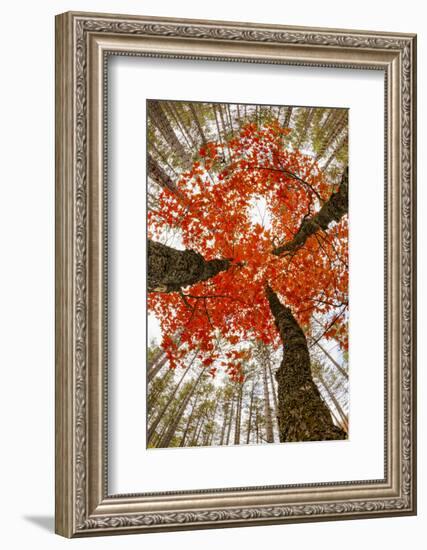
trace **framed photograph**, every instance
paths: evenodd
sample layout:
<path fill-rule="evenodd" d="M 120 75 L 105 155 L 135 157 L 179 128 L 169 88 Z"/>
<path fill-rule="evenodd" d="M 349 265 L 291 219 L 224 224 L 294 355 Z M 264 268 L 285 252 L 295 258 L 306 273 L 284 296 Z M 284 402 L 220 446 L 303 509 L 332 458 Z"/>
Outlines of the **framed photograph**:
<path fill-rule="evenodd" d="M 69 537 L 407 515 L 416 514 L 415 338 L 416 278 L 415 190 L 416 36 L 405 34 L 68 12 L 56 17 L 56 533 Z"/>

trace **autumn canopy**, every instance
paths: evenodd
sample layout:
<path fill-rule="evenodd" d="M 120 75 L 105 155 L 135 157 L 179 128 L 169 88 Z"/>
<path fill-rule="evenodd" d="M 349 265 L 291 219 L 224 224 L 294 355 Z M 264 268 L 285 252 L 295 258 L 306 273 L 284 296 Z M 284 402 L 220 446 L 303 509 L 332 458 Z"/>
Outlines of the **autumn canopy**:
<path fill-rule="evenodd" d="M 297 386 L 307 378 L 311 385 L 310 363 L 305 336 L 311 329 L 311 323 L 316 316 L 324 320 L 324 328 L 320 338 L 334 338 L 347 351 L 348 269 L 348 175 L 345 169 L 338 182 L 331 183 L 309 153 L 289 145 L 288 136 L 290 129 L 273 120 L 260 124 L 249 122 L 241 126 L 240 131 L 226 142 L 205 141 L 196 153 L 194 162 L 172 182 L 162 186 L 156 205 L 148 214 L 148 306 L 160 322 L 163 338 L 161 345 L 168 358 L 170 367 L 177 367 L 189 349 L 198 350 L 201 361 L 213 378 L 221 368 L 235 381 L 244 382 L 244 365 L 250 357 L 251 350 L 243 345 L 247 342 L 260 342 L 277 348 L 283 345 L 284 361 L 276 375 L 279 382 L 279 400 L 284 407 L 286 398 L 280 395 L 280 376 L 287 370 L 287 376 L 282 381 L 289 391 L 290 371 L 298 372 Z M 165 228 L 173 228 L 179 235 L 179 241 L 172 249 L 164 239 Z M 284 435 L 285 423 L 289 424 L 289 413 L 282 413 L 282 440 L 293 439 Z M 323 438 L 342 438 L 342 434 L 333 432 Z M 295 371 L 295 362 L 302 364 Z M 307 398 L 303 396 L 307 411 Z"/>
<path fill-rule="evenodd" d="M 181 334 L 180 338 L 201 348 L 207 364 L 215 358 L 215 337 L 218 332 L 232 344 L 254 339 L 277 345 L 281 342 L 266 297 L 266 285 L 270 286 L 291 309 L 301 325 L 307 325 L 313 313 L 323 314 L 338 309 L 337 315 L 346 309 L 348 280 L 347 259 L 347 217 L 332 223 L 327 233 L 318 231 L 306 239 L 305 243 L 294 250 L 276 253 L 281 247 L 291 242 L 305 220 L 312 217 L 335 191 L 310 158 L 299 151 L 290 151 L 283 148 L 282 141 L 289 130 L 273 123 L 259 128 L 249 123 L 237 138 L 230 141 L 231 162 L 225 162 L 225 153 L 219 144 L 208 143 L 199 150 L 200 159 L 176 182 L 178 193 L 163 188 L 156 211 L 149 212 L 149 237 L 155 240 L 161 236 L 165 224 L 181 228 L 183 247 L 201 253 L 206 260 L 220 258 L 229 260 L 229 266 L 208 280 L 197 283 L 178 293 L 153 292 L 149 294 L 149 304 L 161 320 L 164 334 Z M 325 335 L 340 339 L 343 346 L 347 347 L 347 330 L 338 317 Z M 163 344 L 166 348 L 173 347 L 173 340 L 165 336 Z M 237 361 L 241 352 L 235 351 L 232 358 Z M 176 359 L 176 349 L 170 356 Z"/>

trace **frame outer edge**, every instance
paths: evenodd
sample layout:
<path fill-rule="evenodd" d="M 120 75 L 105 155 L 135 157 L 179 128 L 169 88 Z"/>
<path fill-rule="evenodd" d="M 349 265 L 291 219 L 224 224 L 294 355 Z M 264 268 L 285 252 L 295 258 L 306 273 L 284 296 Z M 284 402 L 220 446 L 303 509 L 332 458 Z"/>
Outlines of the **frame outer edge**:
<path fill-rule="evenodd" d="M 68 12 L 56 17 L 56 381 L 56 407 L 55 412 L 56 434 L 56 492 L 55 529 L 58 534 L 68 537 L 134 532 L 227 527 L 278 523 L 402 515 L 413 515 L 416 509 L 415 442 L 415 395 L 416 279 L 415 190 L 416 40 L 415 35 L 364 31 L 259 25 L 238 22 L 206 21 Z M 361 501 L 268 508 L 201 510 L 165 513 L 137 514 L 130 509 L 126 514 L 93 516 L 88 508 L 88 492 L 91 488 L 87 463 L 88 443 L 87 417 L 90 399 L 87 374 L 90 359 L 87 355 L 87 245 L 87 161 L 86 92 L 86 49 L 85 32 L 137 34 L 142 25 L 150 36 L 175 36 L 175 26 L 180 38 L 201 39 L 214 37 L 219 42 L 224 40 L 298 44 L 344 48 L 368 49 L 409 53 L 403 74 L 406 85 L 403 104 L 409 107 L 404 125 L 409 169 L 399 173 L 404 176 L 404 197 L 407 202 L 403 211 L 407 231 L 404 249 L 407 272 L 399 291 L 405 289 L 406 317 L 399 316 L 398 324 L 405 320 L 407 343 L 404 353 L 403 371 L 406 376 L 407 413 L 404 417 L 405 476 L 404 493 L 392 499 Z M 284 32 L 271 33 L 275 28 Z M 399 104 L 399 116 L 404 107 Z M 403 459 L 400 449 L 399 461 Z"/>
<path fill-rule="evenodd" d="M 410 251 L 412 268 L 411 295 L 412 313 L 410 322 L 412 331 L 411 336 L 411 363 L 412 385 L 411 384 L 412 412 L 412 468 L 411 477 L 412 485 L 411 490 L 413 515 L 417 515 L 417 470 L 418 466 L 417 459 L 417 35 L 414 35 L 411 40 L 411 88 L 410 92 L 411 98 L 411 154 L 410 159 L 412 168 L 411 173 L 412 177 L 411 182 L 411 217 L 412 221 L 411 230 L 412 246 Z"/>
<path fill-rule="evenodd" d="M 55 127 L 55 341 L 55 525 L 55 533 L 70 538 L 74 532 L 74 427 L 73 408 L 74 392 L 73 369 L 73 282 L 74 278 L 73 259 L 74 225 L 73 220 L 74 193 L 73 188 L 73 157 L 74 153 L 73 138 L 73 119 L 74 115 L 73 92 L 74 73 L 73 68 L 73 34 L 72 30 L 73 18 L 68 14 L 55 16 L 55 114 L 56 118 Z"/>

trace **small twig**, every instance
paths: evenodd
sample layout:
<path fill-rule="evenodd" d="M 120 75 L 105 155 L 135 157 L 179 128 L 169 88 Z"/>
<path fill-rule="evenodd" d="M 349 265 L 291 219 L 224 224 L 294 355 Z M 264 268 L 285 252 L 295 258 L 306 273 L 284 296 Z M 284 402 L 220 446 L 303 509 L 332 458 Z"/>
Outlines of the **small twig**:
<path fill-rule="evenodd" d="M 206 298 L 203 299 L 204 306 L 206 313 L 207 318 L 211 327 L 214 332 L 215 330 L 211 320 L 208 310 L 206 302 Z"/>
<path fill-rule="evenodd" d="M 194 307 L 188 302 L 186 294 L 185 296 L 181 290 L 179 293 L 184 302 L 184 303 L 188 309 L 190 309 L 192 312 L 194 309 Z"/>
<path fill-rule="evenodd" d="M 336 315 L 332 322 L 329 324 L 320 337 L 316 338 L 316 340 L 310 344 L 309 349 L 310 349 L 321 340 L 324 336 L 332 327 L 336 322 L 342 315 L 347 307 L 347 305 L 345 305 L 340 313 Z"/>

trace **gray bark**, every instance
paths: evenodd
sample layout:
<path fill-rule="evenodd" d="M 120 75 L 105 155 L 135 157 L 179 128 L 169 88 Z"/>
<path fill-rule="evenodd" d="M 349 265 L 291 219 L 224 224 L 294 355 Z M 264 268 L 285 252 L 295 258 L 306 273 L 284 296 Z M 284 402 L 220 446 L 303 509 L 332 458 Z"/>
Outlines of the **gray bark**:
<path fill-rule="evenodd" d="M 149 415 L 154 407 L 157 403 L 162 392 L 166 387 L 169 380 L 174 370 L 168 368 L 163 375 L 162 380 L 162 389 L 155 391 L 151 389 L 151 391 L 147 392 L 148 399 L 147 400 L 147 414 Z"/>
<path fill-rule="evenodd" d="M 271 361 L 269 359 L 268 366 L 269 375 L 270 381 L 270 385 L 273 398 L 274 411 L 275 425 L 278 431 L 278 408 L 277 395 L 275 389 L 274 381 L 273 376 L 271 365 Z"/>
<path fill-rule="evenodd" d="M 147 371 L 147 381 L 150 382 L 152 381 L 161 369 L 166 363 L 168 359 L 167 355 L 163 353 L 163 357 L 154 365 L 148 370 Z"/>
<path fill-rule="evenodd" d="M 244 383 L 241 383 L 239 389 L 237 397 L 237 405 L 236 414 L 235 425 L 234 444 L 239 445 L 240 443 L 240 438 L 241 416 L 242 407 L 243 393 L 243 389 Z"/>
<path fill-rule="evenodd" d="M 186 446 L 185 445 L 186 438 L 190 429 L 192 420 L 193 420 L 194 416 L 197 406 L 198 401 L 200 396 L 200 392 L 198 392 L 195 398 L 190 415 L 189 415 L 185 429 L 180 443 L 180 447 Z"/>
<path fill-rule="evenodd" d="M 270 402 L 270 395 L 268 386 L 267 371 L 267 367 L 265 354 L 265 350 L 263 350 L 262 359 L 262 373 L 263 379 L 264 401 L 264 410 L 266 429 L 266 441 L 270 443 L 274 442 L 273 426 Z"/>
<path fill-rule="evenodd" d="M 229 408 L 229 404 L 227 403 L 226 403 L 223 408 L 223 421 L 220 439 L 220 445 L 222 446 L 224 443 L 224 441 L 226 430 L 228 419 Z"/>
<path fill-rule="evenodd" d="M 163 109 L 162 102 L 153 100 L 150 100 L 148 106 L 148 116 L 161 133 L 166 141 L 174 152 L 179 156 L 184 166 L 189 166 L 191 163 L 191 158 L 178 138 Z"/>
<path fill-rule="evenodd" d="M 250 438 L 252 425 L 253 405 L 254 397 L 255 385 L 255 381 L 253 381 L 251 393 L 250 403 L 248 417 L 248 427 L 247 432 L 246 443 L 249 444 L 250 442 Z"/>
<path fill-rule="evenodd" d="M 172 402 L 179 389 L 182 384 L 184 379 L 190 368 L 196 356 L 196 354 L 190 363 L 186 368 L 180 379 L 171 393 L 167 401 L 149 427 L 147 433 L 147 442 L 150 442 L 153 436 L 158 425 L 162 419 L 166 411 Z"/>
<path fill-rule="evenodd" d="M 160 442 L 159 447 L 168 447 L 175 433 L 175 432 L 189 402 L 197 388 L 202 376 L 206 369 L 205 366 L 201 371 L 194 384 L 191 390 L 190 390 L 180 406 L 175 416 L 174 420 L 169 427 L 166 433 Z"/>
<path fill-rule="evenodd" d="M 333 403 L 341 419 L 344 428 L 347 433 L 348 431 L 348 419 L 341 406 L 333 393 L 319 371 L 316 376 L 320 383 L 323 387 L 327 393 L 329 397 Z"/>
<path fill-rule="evenodd" d="M 148 257 L 147 282 L 148 292 L 172 292 L 181 290 L 182 288 L 211 278 L 221 272 L 229 268 L 230 264 L 230 260 L 226 259 L 217 259 L 206 261 L 202 255 L 192 250 L 178 250 L 149 239 L 147 244 L 148 250 Z"/>
<path fill-rule="evenodd" d="M 230 413 L 228 426 L 227 433 L 226 441 L 226 445 L 229 445 L 231 430 L 234 413 L 234 394 L 232 399 Z"/>
<path fill-rule="evenodd" d="M 153 157 L 150 153 L 147 153 L 147 172 L 149 177 L 155 182 L 162 187 L 167 189 L 183 202 L 186 203 L 186 199 L 176 186 L 174 182 L 170 177 Z"/>
<path fill-rule="evenodd" d="M 312 378 L 308 348 L 304 333 L 293 315 L 290 308 L 284 306 L 271 288 L 267 286 L 267 296 L 272 314 L 283 344 L 283 358 L 280 366 L 276 373 L 278 385 L 279 425 L 280 442 L 295 441 L 313 441 L 346 439 L 346 432 L 334 425 L 328 408 L 321 398 L 319 391 Z"/>

